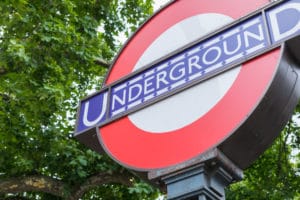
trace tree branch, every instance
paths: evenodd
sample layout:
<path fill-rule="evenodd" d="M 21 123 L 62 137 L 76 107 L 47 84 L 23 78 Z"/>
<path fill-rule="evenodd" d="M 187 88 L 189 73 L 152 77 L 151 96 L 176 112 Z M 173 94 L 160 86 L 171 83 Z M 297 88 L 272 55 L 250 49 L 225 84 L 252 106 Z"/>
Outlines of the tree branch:
<path fill-rule="evenodd" d="M 73 189 L 74 193 L 70 196 L 68 200 L 77 200 L 81 198 L 85 193 L 94 188 L 101 185 L 106 184 L 116 183 L 121 184 L 127 186 L 132 186 L 133 184 L 131 180 L 133 176 L 132 174 L 126 171 L 125 171 L 121 173 L 117 173 L 117 172 L 111 174 L 103 172 L 90 177 L 86 182 L 79 186 Z"/>
<path fill-rule="evenodd" d="M 35 192 L 43 192 L 51 194 L 57 196 L 61 197 L 65 197 L 65 187 L 64 183 L 56 179 L 44 176 L 26 176 L 28 177 L 18 178 L 13 178 L 2 181 L 0 181 L 0 194 L 11 193 L 30 192 L 28 191 Z"/>
<path fill-rule="evenodd" d="M 111 174 L 106 172 L 100 173 L 90 177 L 87 181 L 80 185 L 78 185 L 72 188 L 70 194 L 67 190 L 67 185 L 61 181 L 50 177 L 44 176 L 29 176 L 21 178 L 12 178 L 5 180 L 0 181 L 0 194 L 14 193 L 13 194 L 25 192 L 42 192 L 54 195 L 55 196 L 65 198 L 69 200 L 77 200 L 81 198 L 85 193 L 94 188 L 101 185 L 106 184 L 110 184 L 114 183 L 121 184 L 127 186 L 132 186 L 133 184 L 131 180 L 134 175 L 127 171 L 121 172 L 123 173 L 117 172 Z"/>
<path fill-rule="evenodd" d="M 99 58 L 95 60 L 95 63 L 98 65 L 102 66 L 106 68 L 109 68 L 110 67 L 110 63 L 109 62 L 104 60 L 100 58 Z"/>

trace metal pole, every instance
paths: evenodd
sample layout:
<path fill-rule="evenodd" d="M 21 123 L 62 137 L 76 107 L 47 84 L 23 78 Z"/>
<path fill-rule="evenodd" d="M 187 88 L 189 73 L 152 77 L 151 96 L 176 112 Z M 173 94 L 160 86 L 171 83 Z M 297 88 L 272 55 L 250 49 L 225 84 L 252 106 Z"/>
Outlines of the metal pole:
<path fill-rule="evenodd" d="M 148 175 L 150 180 L 154 180 L 161 183 L 165 184 L 167 191 L 167 199 L 170 200 L 225 200 L 225 188 L 230 184 L 236 181 L 241 180 L 243 175 L 242 171 L 237 167 L 217 149 L 213 149 L 205 154 L 189 162 L 189 163 L 166 169 L 159 170 L 151 172 Z"/>

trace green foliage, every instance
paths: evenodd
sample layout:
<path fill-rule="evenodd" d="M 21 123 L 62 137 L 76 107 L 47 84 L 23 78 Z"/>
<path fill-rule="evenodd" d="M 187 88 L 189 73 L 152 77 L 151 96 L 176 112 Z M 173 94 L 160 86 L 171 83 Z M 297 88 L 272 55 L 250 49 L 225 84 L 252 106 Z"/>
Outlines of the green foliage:
<path fill-rule="evenodd" d="M 227 200 L 237 200 L 241 199 L 250 200 L 254 199 L 267 200 L 292 200 L 300 198 L 300 153 L 299 155 L 300 143 L 299 139 L 300 135 L 299 120 L 298 118 L 300 110 L 296 109 L 294 117 L 287 125 L 275 142 L 272 147 L 267 150 L 250 168 L 245 171 L 245 177 L 243 181 L 232 185 L 227 192 Z"/>
<path fill-rule="evenodd" d="M 158 195 L 158 193 L 152 187 L 147 184 L 143 183 L 136 183 L 134 186 L 129 188 L 124 186 L 111 184 L 113 185 L 104 185 L 96 188 L 88 192 L 84 197 L 84 199 L 88 200 L 93 199 L 97 200 L 99 199 L 103 200 L 120 199 L 126 199 L 147 200 L 153 200 L 157 199 Z"/>
<path fill-rule="evenodd" d="M 106 157 L 89 150 L 72 138 L 78 101 L 86 95 L 86 92 L 95 88 L 100 88 L 106 69 L 94 63 L 97 58 L 111 60 L 118 49 L 118 44 L 115 39 L 121 32 L 132 32 L 152 11 L 151 0 L 126 1 L 110 0 L 51 0 L 47 1 L 33 0 L 1 0 L 0 5 L 0 158 L 0 181 L 15 177 L 22 177 L 32 175 L 43 175 L 63 181 L 67 186 L 65 190 L 66 197 L 71 194 L 70 188 L 84 182 L 91 176 L 100 172 L 111 172 L 123 170 Z M 58 199 L 50 194 L 28 192 L 17 194 L 18 198 L 25 197 L 31 199 L 39 198 L 48 199 Z M 101 191 L 107 188 L 113 187 L 115 191 L 119 190 L 127 194 L 126 199 L 136 199 L 128 194 L 137 193 L 123 186 L 112 186 L 108 185 L 100 187 Z M 120 195 L 107 192 L 103 198 L 114 199 L 111 195 Z M 157 193 L 149 188 L 150 193 Z"/>
<path fill-rule="evenodd" d="M 87 91 L 100 88 L 106 69 L 94 63 L 96 58 L 101 58 L 107 60 L 111 60 L 120 46 L 115 38 L 122 33 L 128 36 L 139 24 L 143 22 L 152 11 L 151 0 L 49 0 L 45 1 L 37 0 L 0 0 L 0 7 L 0 179 L 0 183 L 5 180 L 35 175 L 41 175 L 55 179 L 64 183 L 63 196 L 40 192 L 24 191 L 12 194 L 0 194 L 0 199 L 40 199 L 55 200 L 71 197 L 74 188 L 78 187 L 96 174 L 103 172 L 107 174 L 113 174 L 117 172 L 124 172 L 123 168 L 111 161 L 108 157 L 100 155 L 88 149 L 72 138 L 78 101 L 85 96 Z M 244 181 L 231 186 L 227 193 L 227 199 L 299 199 L 300 171 L 300 135 L 299 124 L 300 103 L 295 112 L 294 122 L 290 122 L 280 137 L 268 151 L 246 172 Z M 131 187 L 119 184 L 105 184 L 92 188 L 81 199 L 121 199 L 132 200 L 143 199 L 147 200 L 156 199 L 157 191 L 150 186 L 133 178 Z"/>

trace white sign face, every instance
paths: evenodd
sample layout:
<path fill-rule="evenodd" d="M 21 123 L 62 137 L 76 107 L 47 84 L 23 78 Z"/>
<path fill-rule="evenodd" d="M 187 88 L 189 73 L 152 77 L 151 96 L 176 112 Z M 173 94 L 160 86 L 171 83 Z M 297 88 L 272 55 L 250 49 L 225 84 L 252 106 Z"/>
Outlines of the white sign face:
<path fill-rule="evenodd" d="M 84 142 L 86 138 L 94 142 L 90 134 L 97 134 L 100 147 L 115 160 L 123 165 L 134 169 L 145 170 L 169 167 L 192 159 L 215 147 L 219 149 L 242 169 L 248 165 L 271 143 L 285 122 L 283 117 L 279 119 L 267 115 L 273 112 L 282 113 L 286 118 L 292 110 L 293 104 L 298 96 L 294 92 L 297 79 L 293 79 L 297 70 L 292 68 L 295 63 L 285 48 L 281 48 L 282 44 L 300 34 L 300 0 L 279 1 L 269 4 L 269 0 L 255 0 L 246 7 L 243 1 L 237 0 L 224 1 L 214 0 L 183 0 L 174 1 L 151 18 L 137 31 L 120 52 L 107 76 L 104 89 L 81 102 L 75 136 Z M 281 87 L 275 87 L 280 81 Z M 287 97 L 280 92 L 288 93 Z M 269 100 L 273 98 L 280 100 Z"/>
<path fill-rule="evenodd" d="M 151 106 L 130 115 L 129 118 L 137 127 L 145 131 L 156 133 L 164 133 L 176 130 L 184 127 L 196 121 L 217 104 L 227 92 L 237 77 L 241 67 L 237 67 L 228 72 L 188 89 L 174 96 L 170 97 Z M 231 17 L 225 15 L 214 13 L 207 14 L 202 14 L 185 19 L 171 27 L 157 38 L 144 53 L 134 68 L 134 71 L 139 69 L 161 58 L 162 55 L 167 55 L 174 51 L 174 49 L 179 49 L 186 45 L 191 43 L 204 36 L 233 21 Z M 195 31 L 195 27 L 197 27 L 197 31 Z M 182 106 L 183 102 L 185 106 Z"/>

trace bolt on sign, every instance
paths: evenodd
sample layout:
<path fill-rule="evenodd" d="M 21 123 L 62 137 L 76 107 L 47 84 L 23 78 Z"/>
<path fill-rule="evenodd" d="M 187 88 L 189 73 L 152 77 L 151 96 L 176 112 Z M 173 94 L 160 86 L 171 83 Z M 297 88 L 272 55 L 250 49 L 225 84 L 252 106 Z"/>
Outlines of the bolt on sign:
<path fill-rule="evenodd" d="M 299 73 L 300 45 L 300 0 L 290 0 L 271 2 L 264 0 L 254 0 L 249 3 L 239 0 L 177 0 L 170 3 L 145 22 L 128 41 L 115 59 L 107 76 L 102 90 L 88 97 L 80 102 L 75 133 L 75 137 L 88 146 L 100 152 L 104 151 L 119 163 L 134 170 L 145 171 L 170 167 L 186 162 L 216 147 L 241 169 L 248 167 L 272 142 L 279 133 L 291 115 L 299 99 L 300 93 Z"/>

